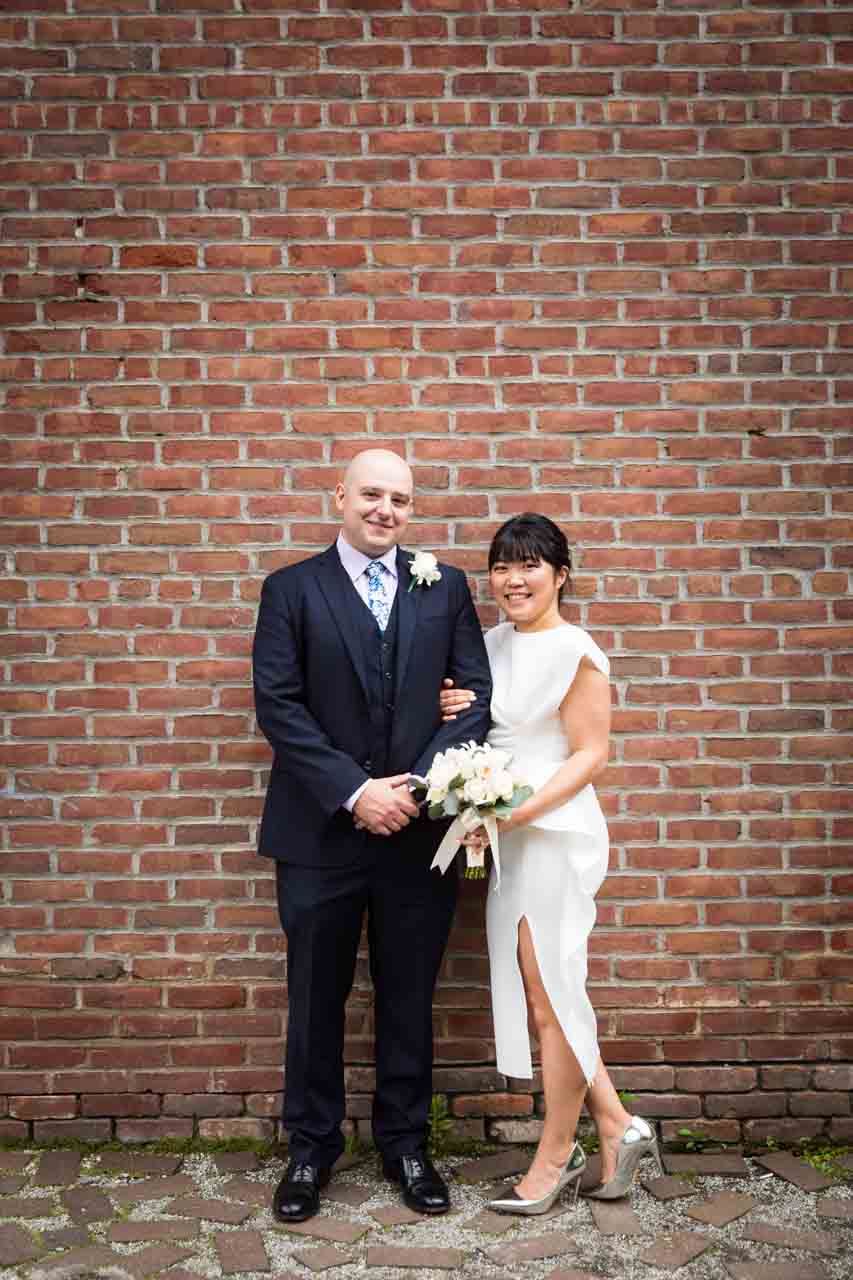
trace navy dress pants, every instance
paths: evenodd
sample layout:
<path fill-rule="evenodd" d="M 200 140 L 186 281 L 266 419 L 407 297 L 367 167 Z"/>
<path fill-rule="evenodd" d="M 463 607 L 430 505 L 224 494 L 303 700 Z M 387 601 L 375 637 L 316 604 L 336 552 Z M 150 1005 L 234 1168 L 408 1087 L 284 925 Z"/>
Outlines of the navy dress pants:
<path fill-rule="evenodd" d="M 344 1051 L 345 1005 L 352 986 L 363 921 L 367 913 L 370 972 L 374 989 L 376 1083 L 372 1116 L 373 1140 L 386 1159 L 419 1150 L 426 1140 L 432 1089 L 432 1008 L 435 983 L 450 930 L 457 893 L 456 863 L 443 875 L 428 868 L 442 831 L 423 819 L 392 837 L 364 835 L 363 856 L 345 866 L 305 866 L 276 862 L 279 915 L 287 940 L 288 1023 L 285 1068 L 284 1124 L 288 1131 L 290 1156 L 322 1167 L 333 1164 L 345 1147 L 340 1127 L 345 1116 Z"/>

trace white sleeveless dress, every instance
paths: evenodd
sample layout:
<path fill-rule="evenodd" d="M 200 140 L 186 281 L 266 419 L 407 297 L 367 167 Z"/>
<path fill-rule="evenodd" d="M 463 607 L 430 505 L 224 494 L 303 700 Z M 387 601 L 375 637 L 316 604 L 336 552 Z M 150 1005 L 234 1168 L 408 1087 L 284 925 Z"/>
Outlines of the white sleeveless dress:
<path fill-rule="evenodd" d="M 502 1074 L 523 1079 L 533 1077 L 525 998 L 517 957 L 518 923 L 527 917 L 542 979 L 559 1023 L 588 1083 L 593 1080 L 599 1055 L 595 1014 L 586 991 L 587 940 L 596 916 L 594 896 L 607 873 L 609 842 L 605 819 L 591 783 L 573 798 L 524 827 L 500 835 L 501 884 L 496 887 L 494 869 L 487 899 L 487 927 L 497 1065 Z M 609 674 L 608 658 L 581 628 L 567 624 L 536 633 L 517 632 L 511 623 L 502 623 L 486 634 L 486 643 L 493 679 L 489 744 L 512 752 L 514 769 L 537 790 L 566 760 L 571 750 L 559 717 L 559 706 L 575 678 L 581 659 L 586 655 L 602 673 Z"/>

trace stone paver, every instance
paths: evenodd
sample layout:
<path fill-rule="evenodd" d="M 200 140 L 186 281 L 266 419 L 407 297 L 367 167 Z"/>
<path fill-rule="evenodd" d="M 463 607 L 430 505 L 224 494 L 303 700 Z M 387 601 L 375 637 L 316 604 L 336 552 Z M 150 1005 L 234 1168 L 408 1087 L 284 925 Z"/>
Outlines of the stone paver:
<path fill-rule="evenodd" d="M 91 1240 L 89 1233 L 83 1226 L 71 1226 L 41 1232 L 41 1239 L 48 1250 L 65 1249 L 81 1247 L 89 1244 Z"/>
<path fill-rule="evenodd" d="M 466 1163 L 458 1167 L 455 1171 L 456 1178 L 468 1182 L 479 1182 L 503 1178 L 527 1168 L 530 1162 L 530 1154 L 525 1151 L 510 1150 L 487 1156 Z"/>
<path fill-rule="evenodd" d="M 114 1216 L 114 1208 L 108 1196 L 98 1188 L 89 1186 L 78 1186 L 65 1189 L 60 1196 L 61 1202 L 72 1219 L 78 1222 L 95 1222 L 108 1220 Z"/>
<path fill-rule="evenodd" d="M 713 1242 L 709 1236 L 688 1230 L 674 1232 L 668 1239 L 660 1240 L 639 1255 L 640 1261 L 654 1267 L 674 1270 L 684 1266 L 712 1246 Z"/>
<path fill-rule="evenodd" d="M 239 1230 L 216 1233 L 214 1238 L 222 1271 L 226 1276 L 243 1272 L 264 1272 L 270 1270 L 270 1261 L 266 1251 L 261 1233 L 254 1230 Z"/>
<path fill-rule="evenodd" d="M 463 1229 L 481 1232 L 488 1235 L 503 1235 L 515 1225 L 510 1215 L 496 1213 L 488 1209 L 484 1209 L 462 1225 Z"/>
<path fill-rule="evenodd" d="M 113 1223 L 107 1232 L 107 1239 L 112 1243 L 133 1243 L 145 1241 L 183 1241 L 197 1238 L 199 1234 L 199 1221 L 195 1219 L 155 1219 L 148 1221 L 126 1221 Z"/>
<path fill-rule="evenodd" d="M 642 1235 L 645 1230 L 638 1215 L 627 1200 L 605 1201 L 589 1200 L 588 1203 L 596 1226 L 602 1235 Z"/>
<path fill-rule="evenodd" d="M 28 1152 L 0 1150 L 0 1170 L 16 1172 L 23 1172 L 34 1158 L 34 1153 Z"/>
<path fill-rule="evenodd" d="M 220 1194 L 253 1206 L 265 1208 L 271 1205 L 275 1187 L 270 1184 L 256 1181 L 240 1176 L 236 1176 L 219 1189 Z"/>
<path fill-rule="evenodd" d="M 707 1200 L 686 1208 L 687 1215 L 697 1221 L 720 1228 L 748 1213 L 758 1202 L 754 1196 L 730 1192 L 720 1192 Z"/>
<path fill-rule="evenodd" d="M 195 1182 L 188 1175 L 178 1174 L 168 1177 L 143 1178 L 130 1183 L 110 1189 L 110 1197 L 117 1205 L 126 1206 L 153 1200 L 168 1199 L 188 1193 L 195 1189 Z"/>
<path fill-rule="evenodd" d="M 54 1216 L 56 1209 L 54 1197 L 30 1197 L 3 1197 L 0 1201 L 0 1219 L 36 1219 Z"/>
<path fill-rule="evenodd" d="M 165 1209 L 170 1214 L 212 1222 L 238 1225 L 251 1215 L 252 1209 L 244 1204 L 236 1204 L 230 1201 L 189 1196 L 184 1196 L 171 1201 Z"/>
<path fill-rule="evenodd" d="M 117 1252 L 103 1245 L 92 1245 L 90 1246 L 71 1250 L 60 1255 L 42 1260 L 39 1264 L 39 1272 L 52 1271 L 66 1268 L 75 1272 L 94 1271 L 98 1268 L 120 1265 L 122 1257 Z"/>
<path fill-rule="evenodd" d="M 820 1199 L 799 1184 L 819 1189 L 826 1181 L 796 1155 L 774 1151 L 757 1162 L 731 1150 L 667 1155 L 667 1176 L 656 1177 L 650 1165 L 630 1199 L 569 1204 L 567 1197 L 535 1220 L 497 1214 L 488 1209 L 489 1181 L 501 1177 L 491 1194 L 504 1193 L 530 1163 L 527 1144 L 479 1159 L 439 1161 L 445 1176 L 456 1179 L 451 1214 L 433 1221 L 406 1208 L 384 1182 L 375 1156 L 347 1158 L 335 1168 L 356 1171 L 332 1182 L 316 1218 L 287 1228 L 271 1222 L 270 1203 L 287 1157 L 258 1158 L 252 1151 L 178 1157 L 123 1150 L 79 1157 L 77 1152 L 12 1152 L 14 1160 L 0 1163 L 0 1265 L 22 1267 L 16 1280 L 37 1280 L 35 1262 L 49 1280 L 106 1280 L 103 1270 L 122 1271 L 128 1280 L 244 1280 L 253 1273 L 267 1280 L 309 1280 L 311 1270 L 333 1275 L 342 1267 L 374 1274 L 381 1267 L 399 1280 L 462 1268 L 476 1280 L 523 1280 L 522 1274 L 553 1280 L 628 1280 L 672 1272 L 702 1280 L 839 1280 L 846 1275 L 843 1250 L 852 1244 L 853 1201 L 845 1185 Z M 590 1160 L 584 1184 L 597 1184 L 597 1157 Z M 717 1190 L 746 1171 L 754 1181 Z M 725 1228 L 752 1210 L 756 1212 L 729 1232 Z M 785 1188 L 771 1174 L 789 1177 Z"/>
<path fill-rule="evenodd" d="M 756 1242 L 797 1250 L 828 1255 L 832 1255 L 838 1252 L 839 1242 L 835 1237 L 823 1232 L 790 1230 L 778 1227 L 771 1223 L 755 1222 L 748 1225 L 743 1232 L 743 1238 Z"/>
<path fill-rule="evenodd" d="M 256 1170 L 259 1166 L 260 1162 L 256 1153 L 249 1151 L 235 1151 L 220 1153 L 214 1156 L 214 1163 L 217 1170 L 220 1174 L 233 1173 L 241 1173 Z"/>
<path fill-rule="evenodd" d="M 294 1260 L 306 1266 L 314 1272 L 320 1272 L 332 1267 L 346 1265 L 353 1260 L 351 1256 L 329 1245 L 325 1245 L 317 1248 L 301 1250 L 293 1254 Z"/>
<path fill-rule="evenodd" d="M 749 1166 L 743 1156 L 735 1152 L 701 1152 L 699 1153 L 663 1153 L 663 1161 L 666 1172 L 671 1174 L 686 1173 L 694 1173 L 706 1176 L 748 1177 L 750 1173 Z"/>
<path fill-rule="evenodd" d="M 462 1267 L 465 1261 L 465 1252 L 454 1248 L 424 1248 L 387 1245 L 389 1246 L 369 1246 L 367 1250 L 367 1267 L 380 1267 L 417 1268 L 423 1270 L 440 1269 L 453 1270 Z"/>
<path fill-rule="evenodd" d="M 38 1169 L 33 1180 L 33 1186 L 69 1186 L 78 1178 L 82 1157 L 78 1152 L 72 1151 L 58 1150 L 44 1152 L 41 1157 Z"/>
<path fill-rule="evenodd" d="M 484 1251 L 489 1260 L 499 1265 L 509 1265 L 560 1256 L 575 1250 L 572 1238 L 563 1233 L 552 1232 L 522 1240 L 506 1242 L 488 1248 Z"/>
<path fill-rule="evenodd" d="M 370 1158 L 367 1154 L 359 1153 L 345 1153 L 338 1158 L 332 1167 L 332 1176 L 334 1176 L 348 1170 L 361 1166 Z"/>
<path fill-rule="evenodd" d="M 98 1162 L 104 1170 L 136 1176 L 158 1175 L 169 1176 L 177 1172 L 183 1159 L 179 1156 L 161 1155 L 120 1151 L 108 1151 L 100 1154 Z"/>
<path fill-rule="evenodd" d="M 802 1190 L 810 1192 L 823 1190 L 832 1184 L 832 1179 L 822 1174 L 811 1165 L 788 1152 L 774 1152 L 758 1158 L 757 1163 Z"/>
<path fill-rule="evenodd" d="M 832 1219 L 853 1220 L 853 1199 L 842 1199 L 834 1197 L 823 1197 L 815 1203 L 815 1212 L 817 1216 Z"/>
<path fill-rule="evenodd" d="M 144 1280 L 144 1277 L 155 1274 L 171 1267 L 176 1263 L 193 1256 L 193 1251 L 166 1243 L 156 1243 L 130 1255 L 122 1255 L 120 1266 L 138 1280 Z M 170 1278 L 174 1276 L 174 1272 L 170 1272 Z"/>
<path fill-rule="evenodd" d="M 10 1223 L 0 1225 L 0 1266 L 4 1267 L 15 1266 L 32 1260 L 38 1257 L 42 1251 L 28 1231 L 16 1224 Z"/>
<path fill-rule="evenodd" d="M 727 1262 L 726 1266 L 733 1280 L 827 1280 L 827 1274 L 823 1268 L 816 1264 L 796 1262 L 781 1263 L 761 1261 L 762 1262 L 737 1263 Z"/>
<path fill-rule="evenodd" d="M 287 1225 L 282 1228 L 290 1234 L 295 1234 L 331 1243 L 353 1244 L 369 1231 L 367 1225 L 359 1225 L 334 1218 L 319 1215 L 305 1222 Z"/>
<path fill-rule="evenodd" d="M 358 1208 L 374 1195 L 374 1191 L 352 1184 L 344 1184 L 327 1188 L 323 1193 L 323 1199 L 332 1203 L 354 1208 Z"/>
<path fill-rule="evenodd" d="M 383 1228 L 414 1224 L 423 1221 L 422 1216 L 402 1204 L 396 1205 L 381 1206 L 369 1211 L 370 1216 Z"/>
<path fill-rule="evenodd" d="M 697 1190 L 691 1183 L 670 1175 L 642 1180 L 642 1186 L 656 1199 L 663 1201 L 695 1195 Z"/>

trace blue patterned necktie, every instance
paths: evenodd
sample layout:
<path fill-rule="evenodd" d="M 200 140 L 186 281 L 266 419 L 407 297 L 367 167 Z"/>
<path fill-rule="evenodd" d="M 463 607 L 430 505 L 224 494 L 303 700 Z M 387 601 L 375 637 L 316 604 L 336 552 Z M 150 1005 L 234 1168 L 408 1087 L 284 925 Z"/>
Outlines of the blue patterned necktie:
<path fill-rule="evenodd" d="M 368 564 L 365 571 L 368 583 L 368 605 L 381 631 L 384 632 L 388 624 L 391 608 L 385 589 L 384 576 L 387 571 L 384 565 L 379 561 L 374 560 Z"/>

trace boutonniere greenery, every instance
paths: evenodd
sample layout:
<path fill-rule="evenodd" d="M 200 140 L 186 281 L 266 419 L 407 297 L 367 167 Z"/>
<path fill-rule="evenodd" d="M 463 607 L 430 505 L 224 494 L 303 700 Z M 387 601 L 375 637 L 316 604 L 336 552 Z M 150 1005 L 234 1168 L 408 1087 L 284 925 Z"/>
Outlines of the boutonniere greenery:
<path fill-rule="evenodd" d="M 441 574 L 436 557 L 432 553 L 425 551 L 419 551 L 413 554 L 409 565 L 411 580 L 408 590 L 411 591 L 415 585 L 428 587 L 441 579 Z"/>

